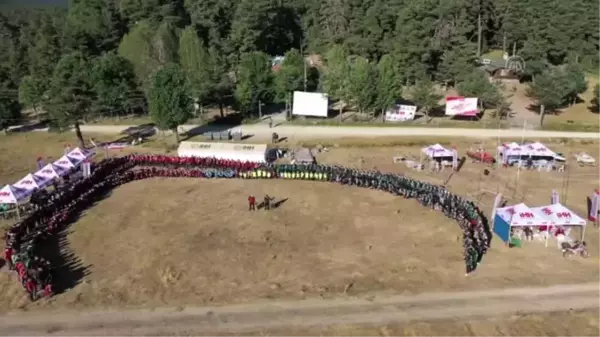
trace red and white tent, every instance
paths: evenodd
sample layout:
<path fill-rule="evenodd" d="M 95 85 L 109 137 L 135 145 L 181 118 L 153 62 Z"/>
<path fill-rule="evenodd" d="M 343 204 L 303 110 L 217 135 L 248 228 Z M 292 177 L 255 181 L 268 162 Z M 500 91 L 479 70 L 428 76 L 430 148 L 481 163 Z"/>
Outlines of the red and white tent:
<path fill-rule="evenodd" d="M 563 160 L 566 159 L 562 157 L 555 152 L 553 151 L 543 144 L 539 142 L 535 142 L 524 146 L 528 149 L 531 150 L 533 156 L 547 157 L 551 157 L 555 159 Z"/>
<path fill-rule="evenodd" d="M 510 143 L 507 143 L 503 144 L 497 148 L 497 150 L 503 157 L 514 156 L 525 156 L 529 155 L 532 151 L 529 151 L 524 147 L 514 142 Z"/>
<path fill-rule="evenodd" d="M 560 203 L 552 204 L 551 205 L 532 208 L 532 210 L 542 217 L 546 219 L 554 225 L 559 226 L 579 226 L 582 228 L 581 233 L 581 240 L 583 240 L 585 236 L 585 227 L 587 223 L 585 219 L 582 218 Z"/>
<path fill-rule="evenodd" d="M 585 226 L 587 222 L 582 218 L 573 212 L 563 205 L 559 203 L 546 206 L 532 208 L 532 210 L 542 217 L 555 224 L 559 226 Z"/>
<path fill-rule="evenodd" d="M 93 153 L 85 150 L 82 150 L 78 147 L 77 147 L 65 155 L 72 161 L 72 163 L 76 166 L 85 160 L 93 155 Z"/>
<path fill-rule="evenodd" d="M 554 224 L 549 220 L 544 218 L 539 215 L 523 203 L 521 203 L 516 205 L 497 209 L 496 214 L 503 220 L 512 227 L 543 226 L 548 226 Z"/>
<path fill-rule="evenodd" d="M 66 155 L 64 155 L 53 163 L 53 165 L 59 167 L 60 169 L 67 170 L 67 171 L 75 167 L 75 164 L 71 161 L 73 160 L 69 159 Z"/>
<path fill-rule="evenodd" d="M 5 185 L 0 191 L 0 203 L 5 204 L 18 204 L 21 200 L 26 199 L 29 194 L 29 192 L 25 190 L 14 187 L 10 185 Z"/>
<path fill-rule="evenodd" d="M 13 183 L 13 187 L 14 187 L 25 190 L 30 192 L 30 193 L 36 189 L 38 189 L 44 187 L 43 182 L 43 180 L 34 176 L 34 175 L 30 173 L 14 184 Z"/>

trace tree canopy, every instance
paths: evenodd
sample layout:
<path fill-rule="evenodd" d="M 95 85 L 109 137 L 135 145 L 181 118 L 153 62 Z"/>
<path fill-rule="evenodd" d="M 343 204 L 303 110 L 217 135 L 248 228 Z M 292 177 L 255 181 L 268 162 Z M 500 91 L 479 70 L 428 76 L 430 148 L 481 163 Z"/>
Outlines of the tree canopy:
<path fill-rule="evenodd" d="M 429 82 L 455 86 L 462 92 L 480 96 L 484 104 L 492 105 L 496 92 L 475 71 L 480 54 L 495 49 L 522 57 L 526 62 L 525 72 L 533 79 L 531 94 L 548 108 L 572 104 L 587 87 L 585 72 L 599 67 L 599 5 L 597 1 L 581 0 L 310 0 L 297 1 L 285 0 L 71 0 L 68 7 L 32 7 L 0 9 L 0 71 L 9 102 L 5 106 L 23 105 L 43 112 L 61 101 L 71 112 L 84 106 L 79 116 L 111 112 L 124 113 L 147 106 L 153 75 L 169 64 L 178 64 L 188 83 L 191 94 L 202 106 L 213 104 L 222 106 L 232 103 L 245 112 L 253 111 L 258 100 L 267 103 L 286 101 L 291 91 L 304 89 L 304 68 L 306 64 L 307 90 L 324 90 L 332 98 L 367 112 L 384 109 L 399 98 L 403 86 L 418 86 L 408 92 L 425 92 Z M 74 68 L 73 54 L 89 68 L 84 71 L 95 79 L 81 88 L 68 87 L 87 92 L 85 105 L 82 100 L 61 100 L 51 95 L 62 93 L 55 83 L 69 58 Z M 277 56 L 286 56 L 277 71 L 272 71 L 271 60 Z M 90 82 L 73 74 L 67 82 Z M 559 93 L 560 97 L 546 99 L 548 91 Z M 305 64 L 307 55 L 316 62 Z M 550 78 L 554 82 L 544 89 Z"/>
<path fill-rule="evenodd" d="M 193 102 L 186 77 L 184 73 L 177 64 L 172 63 L 167 65 L 158 71 L 152 76 L 151 85 L 148 95 L 150 115 L 152 119 L 159 129 L 166 130 L 172 130 L 176 136 L 178 144 L 179 140 L 178 127 L 184 123 L 191 117 L 193 108 Z"/>

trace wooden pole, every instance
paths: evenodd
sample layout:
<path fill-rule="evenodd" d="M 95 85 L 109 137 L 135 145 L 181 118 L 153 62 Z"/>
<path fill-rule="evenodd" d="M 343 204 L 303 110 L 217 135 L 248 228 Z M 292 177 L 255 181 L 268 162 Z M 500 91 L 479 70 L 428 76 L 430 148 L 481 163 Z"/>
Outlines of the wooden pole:
<path fill-rule="evenodd" d="M 481 15 L 481 4 L 480 2 L 478 17 L 478 32 L 477 53 L 477 57 L 480 58 L 481 56 L 482 38 L 482 34 Z"/>

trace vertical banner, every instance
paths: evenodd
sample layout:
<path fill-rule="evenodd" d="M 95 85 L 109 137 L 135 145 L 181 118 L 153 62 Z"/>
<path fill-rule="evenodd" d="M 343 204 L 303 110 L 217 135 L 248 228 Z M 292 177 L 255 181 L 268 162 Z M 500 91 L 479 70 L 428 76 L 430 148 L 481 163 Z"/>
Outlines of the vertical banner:
<path fill-rule="evenodd" d="M 556 190 L 552 190 L 551 200 L 551 204 L 558 204 L 560 201 L 558 192 Z"/>
<path fill-rule="evenodd" d="M 492 225 L 492 229 L 494 228 L 495 216 L 496 211 L 497 209 L 500 205 L 502 201 L 502 196 L 500 193 L 496 195 L 493 206 L 491 217 Z"/>
<path fill-rule="evenodd" d="M 82 165 L 82 169 L 83 177 L 86 178 L 90 176 L 91 174 L 91 166 L 90 162 L 86 160 Z"/>
<path fill-rule="evenodd" d="M 592 221 L 596 222 L 598 220 L 597 215 L 598 217 L 598 212 L 600 199 L 600 195 L 597 190 L 591 198 L 590 212 L 589 216 L 589 220 Z"/>
<path fill-rule="evenodd" d="M 458 154 L 456 149 L 453 149 L 452 166 L 454 170 L 457 170 L 458 166 Z"/>

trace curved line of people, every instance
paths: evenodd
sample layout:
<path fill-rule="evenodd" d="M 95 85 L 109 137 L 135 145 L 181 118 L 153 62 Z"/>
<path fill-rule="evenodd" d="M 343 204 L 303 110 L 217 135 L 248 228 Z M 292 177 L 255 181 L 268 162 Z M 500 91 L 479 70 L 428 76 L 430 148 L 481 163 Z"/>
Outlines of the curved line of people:
<path fill-rule="evenodd" d="M 51 296 L 53 292 L 53 267 L 39 243 L 58 233 L 77 218 L 78 214 L 89 207 L 113 188 L 131 181 L 155 177 L 230 178 L 259 179 L 279 178 L 286 179 L 319 180 L 386 191 L 396 195 L 415 199 L 424 206 L 443 211 L 445 215 L 457 221 L 463 231 L 463 248 L 467 274 L 474 271 L 489 247 L 491 236 L 485 216 L 472 202 L 450 193 L 444 187 L 418 181 L 405 176 L 374 171 L 364 171 L 337 166 L 315 165 L 286 165 L 264 164 L 209 158 L 187 158 L 157 155 L 131 155 L 123 157 L 108 158 L 92 166 L 91 176 L 49 192 L 47 197 L 33 205 L 33 211 L 9 229 L 6 234 L 4 256 L 11 270 L 16 270 L 19 280 L 33 301 L 43 296 Z"/>

